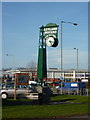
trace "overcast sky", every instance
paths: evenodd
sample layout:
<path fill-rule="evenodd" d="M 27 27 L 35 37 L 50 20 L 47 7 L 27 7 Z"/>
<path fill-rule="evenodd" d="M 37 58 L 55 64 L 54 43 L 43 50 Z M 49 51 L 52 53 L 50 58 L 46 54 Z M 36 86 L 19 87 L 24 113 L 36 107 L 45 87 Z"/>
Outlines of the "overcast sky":
<path fill-rule="evenodd" d="M 28 63 L 29 62 L 33 60 L 37 63 L 38 57 L 38 52 L 39 32 L 39 28 L 43 25 L 45 26 L 46 24 L 51 23 L 56 23 L 59 27 L 58 36 L 59 42 L 58 47 L 55 48 L 47 47 L 47 59 L 48 67 L 56 67 L 60 68 L 60 22 L 62 20 L 68 22 L 74 22 L 78 24 L 77 26 L 70 24 L 63 23 L 63 40 L 63 68 L 65 69 L 69 69 L 73 68 L 76 69 L 76 50 L 74 50 L 74 48 L 78 48 L 79 54 L 79 68 L 82 69 L 87 69 L 88 65 L 88 2 L 3 2 L 2 5 L 2 43 L 3 51 L 2 49 L 3 57 L 3 66 L 4 68 L 11 67 L 22 67 L 26 67 Z M 6 54 L 10 54 L 7 57 Z"/>

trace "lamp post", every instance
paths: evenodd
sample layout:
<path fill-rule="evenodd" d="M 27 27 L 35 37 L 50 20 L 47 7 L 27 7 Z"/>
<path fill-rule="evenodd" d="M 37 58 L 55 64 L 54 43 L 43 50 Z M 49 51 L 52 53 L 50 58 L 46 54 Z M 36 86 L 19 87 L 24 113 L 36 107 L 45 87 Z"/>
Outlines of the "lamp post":
<path fill-rule="evenodd" d="M 14 80 L 14 100 L 16 100 L 16 77 Z M 15 56 L 11 54 L 6 54 L 6 56 L 12 56 L 13 58 L 13 69 L 15 69 Z"/>
<path fill-rule="evenodd" d="M 77 55 L 77 74 L 78 72 L 78 48 L 74 48 L 75 51 L 76 49 Z M 77 78 L 77 80 L 78 80 L 78 79 Z"/>
<path fill-rule="evenodd" d="M 13 58 L 13 69 L 15 69 L 15 56 L 11 54 L 6 54 L 6 56 L 12 56 Z"/>
<path fill-rule="evenodd" d="M 61 76 L 62 78 L 62 74 L 63 64 L 63 57 L 62 44 L 62 24 L 65 23 L 71 24 L 76 26 L 77 24 L 78 23 L 69 22 L 61 21 L 60 29 L 61 27 L 60 32 L 60 37 L 61 49 Z"/>
<path fill-rule="evenodd" d="M 61 21 L 60 28 L 61 28 L 60 31 L 60 37 L 61 49 L 61 77 L 62 79 L 62 75 L 63 65 L 63 57 L 62 44 L 62 24 L 65 23 L 71 24 L 76 26 L 77 24 L 78 23 L 69 22 Z M 62 81 L 61 83 L 61 95 L 62 93 Z"/>

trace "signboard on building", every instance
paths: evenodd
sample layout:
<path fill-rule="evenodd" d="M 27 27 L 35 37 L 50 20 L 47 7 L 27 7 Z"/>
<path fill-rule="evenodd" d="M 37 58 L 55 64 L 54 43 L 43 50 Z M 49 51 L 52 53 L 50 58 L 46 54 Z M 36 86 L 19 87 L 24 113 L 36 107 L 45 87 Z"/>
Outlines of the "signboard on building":
<path fill-rule="evenodd" d="M 88 79 L 83 79 L 80 81 L 84 82 L 88 82 Z"/>

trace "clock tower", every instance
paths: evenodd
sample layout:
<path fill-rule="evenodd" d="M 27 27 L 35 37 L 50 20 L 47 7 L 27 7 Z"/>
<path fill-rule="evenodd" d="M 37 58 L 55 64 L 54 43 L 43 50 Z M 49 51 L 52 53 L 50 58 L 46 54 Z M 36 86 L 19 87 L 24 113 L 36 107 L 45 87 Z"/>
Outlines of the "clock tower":
<path fill-rule="evenodd" d="M 43 83 L 45 79 L 46 81 L 47 79 L 47 62 L 46 58 L 47 60 L 46 55 L 46 46 L 51 47 L 57 47 L 58 43 L 58 25 L 53 23 L 50 23 L 45 26 L 41 26 L 40 28 L 39 37 L 39 41 L 38 56 L 38 61 L 37 72 L 37 76 L 41 83 Z"/>

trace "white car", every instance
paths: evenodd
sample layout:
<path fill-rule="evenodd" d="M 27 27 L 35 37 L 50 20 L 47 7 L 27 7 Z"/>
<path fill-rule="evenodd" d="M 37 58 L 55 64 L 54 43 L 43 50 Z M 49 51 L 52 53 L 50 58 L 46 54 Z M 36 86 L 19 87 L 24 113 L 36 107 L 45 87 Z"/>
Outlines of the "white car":
<path fill-rule="evenodd" d="M 16 88 L 16 97 L 20 98 L 19 97 L 26 97 L 29 96 L 28 98 L 33 95 L 33 94 L 30 93 L 36 93 L 36 94 L 34 94 L 34 96 L 37 94 L 37 92 L 35 88 L 30 88 L 26 86 L 21 86 L 20 85 Z M 0 90 L 0 92 L 2 99 L 7 99 L 7 98 L 11 98 L 14 97 L 14 92 L 15 92 L 15 90 L 14 90 L 14 86 L 12 86 L 10 85 L 10 86 L 6 86 L 6 88 L 4 88 L 2 90 Z M 36 98 L 37 98 L 37 95 Z M 35 98 L 35 97 L 34 98 Z"/>

